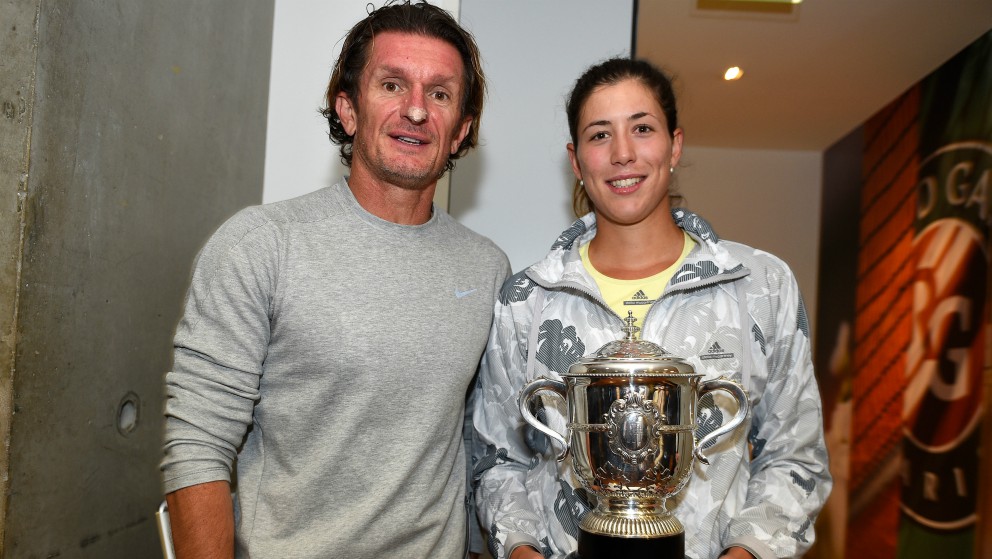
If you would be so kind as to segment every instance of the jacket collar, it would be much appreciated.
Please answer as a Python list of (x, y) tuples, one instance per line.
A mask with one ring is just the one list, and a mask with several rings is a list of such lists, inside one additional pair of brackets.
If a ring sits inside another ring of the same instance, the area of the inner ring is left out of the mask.
[[(687, 257), (682, 266), (672, 279), (666, 291), (690, 289), (713, 283), (735, 279), (746, 275), (750, 272), (740, 261), (733, 257), (707, 221), (693, 212), (680, 208), (673, 208), (672, 213), (675, 223), (696, 241), (696, 245)], [(573, 287), (592, 293), (598, 292), (594, 281), (586, 272), (579, 254), (579, 247), (591, 240), (596, 235), (596, 223), (595, 214), (590, 212), (574, 222), (555, 240), (548, 255), (543, 259), (527, 269), (525, 274), (544, 288)]]

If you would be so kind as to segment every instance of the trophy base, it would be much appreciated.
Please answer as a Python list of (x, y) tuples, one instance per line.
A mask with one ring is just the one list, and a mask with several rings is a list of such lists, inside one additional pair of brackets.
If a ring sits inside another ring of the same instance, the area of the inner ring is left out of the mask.
[(619, 557), (625, 557), (651, 559), (685, 559), (685, 537), (684, 532), (675, 535), (649, 538), (628, 538), (604, 535), (592, 533), (580, 529), (576, 559), (613, 559)]

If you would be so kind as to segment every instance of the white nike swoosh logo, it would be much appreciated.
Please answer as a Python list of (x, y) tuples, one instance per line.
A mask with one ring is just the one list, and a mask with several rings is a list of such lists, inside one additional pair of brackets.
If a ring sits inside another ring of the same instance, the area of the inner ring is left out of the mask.
[(477, 289), (472, 289), (464, 291), (462, 291), (457, 289), (456, 288), (455, 293), (456, 298), (462, 298), (467, 296), (477, 291)]

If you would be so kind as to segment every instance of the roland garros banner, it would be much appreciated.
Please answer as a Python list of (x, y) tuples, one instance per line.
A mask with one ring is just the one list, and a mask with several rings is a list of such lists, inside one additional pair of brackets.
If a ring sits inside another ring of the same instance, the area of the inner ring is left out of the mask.
[(906, 385), (903, 394), (903, 427), (898, 558), (905, 559), (944, 557), (977, 558), (981, 531), (977, 529), (980, 489), (982, 427), (985, 398), (984, 389), (990, 337), (989, 266), (990, 207), (992, 198), (992, 39), (989, 32), (920, 83), (919, 143), (915, 218), (913, 223), (911, 336), (905, 354)]

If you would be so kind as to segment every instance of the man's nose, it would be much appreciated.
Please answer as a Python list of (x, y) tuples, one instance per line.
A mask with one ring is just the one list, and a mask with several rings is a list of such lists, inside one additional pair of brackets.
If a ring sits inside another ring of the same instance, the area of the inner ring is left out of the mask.
[(414, 87), (411, 91), (406, 100), (406, 108), (405, 117), (415, 124), (420, 124), (427, 121), (428, 113), (425, 107), (423, 91), (420, 87)]
[(409, 104), (407, 110), (407, 118), (414, 123), (417, 124), (423, 123), (427, 118), (427, 112), (424, 108), (417, 106), (414, 104)]

